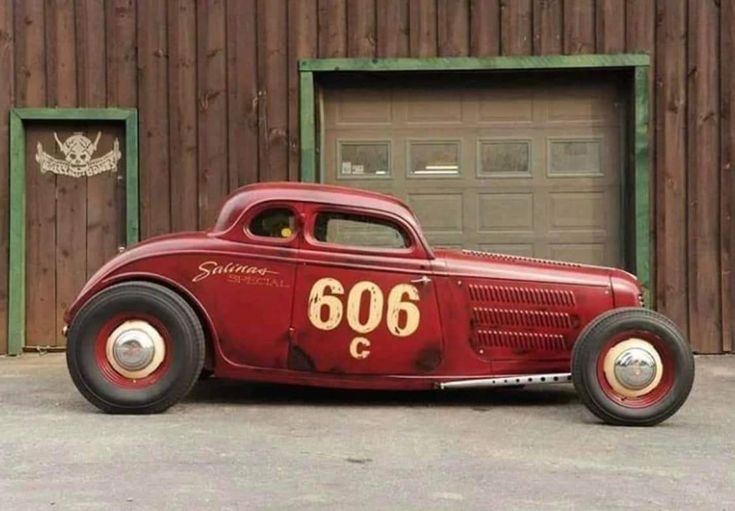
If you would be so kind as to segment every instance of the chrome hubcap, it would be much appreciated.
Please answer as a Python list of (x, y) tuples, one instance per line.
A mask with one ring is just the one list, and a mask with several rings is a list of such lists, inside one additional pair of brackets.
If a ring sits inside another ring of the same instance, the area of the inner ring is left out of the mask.
[(107, 339), (106, 348), (106, 357), (111, 366), (121, 375), (131, 379), (138, 379), (148, 376), (158, 368), (164, 359), (165, 347), (162, 336), (150, 323), (142, 320), (128, 320), (115, 329)]
[(609, 350), (604, 359), (604, 373), (609, 384), (615, 392), (624, 397), (633, 398), (642, 396), (650, 392), (658, 386), (661, 380), (664, 368), (660, 356), (652, 344), (644, 340), (636, 338), (631, 338), (619, 343)]
[(626, 387), (633, 390), (638, 390), (646, 387), (654, 380), (657, 370), (656, 362), (653, 356), (648, 352), (641, 348), (631, 348), (620, 354), (615, 361), (614, 366), (614, 372), (616, 379)]

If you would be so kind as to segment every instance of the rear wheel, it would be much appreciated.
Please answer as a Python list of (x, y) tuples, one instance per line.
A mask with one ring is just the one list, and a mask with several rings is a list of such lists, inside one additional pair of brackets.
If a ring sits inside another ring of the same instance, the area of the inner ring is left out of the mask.
[(580, 398), (590, 411), (605, 422), (616, 425), (649, 426), (660, 423), (675, 413), (683, 404), (689, 395), (694, 379), (694, 359), (688, 344), (673, 322), (661, 314), (643, 308), (623, 308), (610, 311), (593, 320), (579, 336), (572, 354), (572, 379)]
[(108, 413), (156, 413), (165, 410), (185, 396), (195, 383), (203, 367), (205, 352), (205, 343), (203, 329), (194, 311), (183, 298), (166, 287), (147, 282), (125, 282), (105, 289), (88, 301), (78, 313), (70, 326), (67, 349), (67, 363), (72, 379), (79, 390), (93, 405)]

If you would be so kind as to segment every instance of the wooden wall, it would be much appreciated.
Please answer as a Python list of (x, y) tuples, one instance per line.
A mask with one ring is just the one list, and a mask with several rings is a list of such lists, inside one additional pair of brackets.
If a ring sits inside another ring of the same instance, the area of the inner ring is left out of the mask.
[(210, 224), (223, 195), (245, 182), (298, 178), (298, 92), (297, 59), (305, 57), (412, 57), (644, 52), (652, 54), (652, 141), (654, 146), (655, 267), (658, 307), (685, 329), (700, 352), (733, 351), (735, 290), (732, 268), (735, 245), (732, 218), (735, 196), (731, 162), (735, 148), (735, 125), (732, 116), (735, 74), (734, 7), (731, 1), (707, 0), (173, 0), (0, 0), (0, 226), (0, 352), (4, 351), (7, 294), (8, 156), (7, 110), (12, 106), (135, 106), (140, 113), (141, 226), (144, 237), (175, 230), (194, 229)]

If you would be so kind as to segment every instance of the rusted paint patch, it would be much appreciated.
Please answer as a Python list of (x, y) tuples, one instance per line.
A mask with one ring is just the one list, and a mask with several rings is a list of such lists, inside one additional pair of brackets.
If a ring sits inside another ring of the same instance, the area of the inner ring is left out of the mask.
[(440, 364), (442, 360), (442, 352), (440, 348), (434, 345), (432, 345), (421, 350), (418, 354), (414, 362), (414, 366), (418, 371), (425, 372), (431, 371), (437, 368)]
[(289, 369), (303, 371), (314, 372), (315, 368), (315, 365), (313, 361), (306, 352), (297, 346), (292, 346), (289, 348), (287, 364)]

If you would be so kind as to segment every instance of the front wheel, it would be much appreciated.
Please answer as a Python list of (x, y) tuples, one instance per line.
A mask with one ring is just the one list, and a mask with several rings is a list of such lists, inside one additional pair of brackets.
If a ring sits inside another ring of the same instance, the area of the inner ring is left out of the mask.
[(73, 382), (84, 397), (103, 411), (110, 413), (158, 413), (168, 408), (187, 394), (197, 380), (203, 366), (205, 354), (205, 339), (201, 324), (196, 314), (183, 298), (168, 288), (150, 282), (125, 282), (107, 288), (90, 299), (77, 314), (70, 326), (67, 349), (67, 364)]
[(572, 353), (572, 380), (580, 398), (590, 411), (605, 422), (616, 425), (639, 426), (651, 426), (659, 423), (670, 417), (683, 405), (691, 390), (695, 372), (693, 355), (685, 338), (672, 321), (657, 312), (642, 308), (620, 308), (604, 313), (590, 323), (579, 336)]

